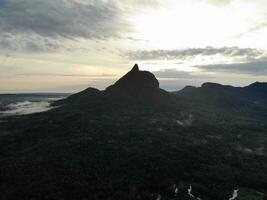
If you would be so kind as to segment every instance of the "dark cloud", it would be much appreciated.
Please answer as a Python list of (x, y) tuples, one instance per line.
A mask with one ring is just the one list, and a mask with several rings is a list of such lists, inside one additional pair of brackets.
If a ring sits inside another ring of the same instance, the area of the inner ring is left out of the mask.
[[(62, 50), (68, 48), (66, 47), (65, 47), (62, 41), (55, 39), (42, 37), (35, 34), (26, 35), (24, 34), (17, 35), (3, 34), (6, 36), (0, 38), (0, 48), (4, 50), (8, 50), (12, 52), (21, 52), (19, 51), (35, 53), (36, 52), (52, 52)], [(1, 32), (0, 35), (1, 36)]]
[(183, 59), (181, 60), (189, 59), (196, 56), (207, 56), (220, 55), (230, 57), (241, 57), (247, 60), (249, 60), (259, 56), (261, 56), (265, 53), (261, 50), (250, 48), (228, 47), (214, 48), (216, 47), (206, 47), (204, 48), (190, 48), (186, 49), (168, 50), (160, 50), (144, 51), (146, 50), (133, 51), (129, 52), (126, 54), (130, 59), (135, 60), (168, 60)]
[(0, 11), (0, 23), (1, 31), (14, 34), (23, 33), (35, 33), (42, 36), (49, 37), (57, 37), (57, 36), (70, 38), (74, 37), (95, 38), (101, 39), (119, 36), (118, 32), (123, 24), (123, 21), (118, 7), (111, 1), (87, 1), (84, 3), (73, 0), (45, 0), (47, 1), (39, 0), (0, 0), (1, 4)]
[(55, 45), (55, 40), (82, 38), (94, 40), (104, 40), (112, 38), (119, 38), (126, 32), (130, 31), (130, 27), (126, 21), (121, 8), (115, 1), (95, 0), (40, 0), (0, 0), (0, 48), (5, 49), (22, 49), (26, 51), (45, 50), (55, 49), (59, 48), (57, 43)]
[(257, 61), (255, 62), (243, 63), (225, 64), (209, 65), (199, 66), (195, 66), (198, 68), (206, 71), (213, 72), (221, 72), (236, 73), (240, 73), (254, 75), (267, 75), (267, 61)]

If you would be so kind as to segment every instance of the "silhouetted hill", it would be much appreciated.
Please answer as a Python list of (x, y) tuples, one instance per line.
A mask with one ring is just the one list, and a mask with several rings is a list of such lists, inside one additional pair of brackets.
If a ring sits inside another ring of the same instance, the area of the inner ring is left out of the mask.
[(90, 87), (78, 93), (74, 94), (69, 97), (68, 96), (68, 101), (78, 101), (82, 98), (86, 98), (84, 99), (96, 97), (101, 94), (101, 91), (95, 88), (92, 88)]
[(256, 102), (266, 103), (267, 105), (267, 83), (263, 82), (255, 82), (250, 85), (243, 88), (246, 95), (253, 99)]
[(267, 83), (265, 82), (254, 82), (256, 83), (252, 83), (251, 85), (245, 87), (245, 89), (253, 91), (262, 92), (267, 92)]
[(181, 98), (185, 98), (190, 101), (197, 103), (209, 104), (210, 105), (219, 106), (224, 109), (226, 107), (230, 109), (238, 107), (247, 106), (252, 106), (256, 104), (264, 106), (267, 106), (267, 91), (267, 83), (260, 83), (256, 82), (248, 86), (242, 87), (235, 87), (227, 85), (223, 85), (216, 83), (205, 83), (200, 87), (196, 87), (188, 86), (183, 89), (179, 91), (173, 93)]

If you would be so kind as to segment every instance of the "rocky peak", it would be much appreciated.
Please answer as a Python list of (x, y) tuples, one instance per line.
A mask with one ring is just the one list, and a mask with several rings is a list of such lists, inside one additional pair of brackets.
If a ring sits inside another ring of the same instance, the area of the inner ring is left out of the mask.
[(139, 71), (139, 67), (138, 64), (135, 64), (131, 71), (135, 71), (135, 72)]
[(126, 90), (129, 92), (139, 92), (143, 90), (150, 90), (159, 89), (159, 83), (155, 76), (151, 73), (147, 71), (140, 71), (138, 66), (136, 63), (133, 68), (125, 75), (116, 82), (115, 83), (115, 84), (107, 88), (107, 90), (111, 90), (118, 89)]

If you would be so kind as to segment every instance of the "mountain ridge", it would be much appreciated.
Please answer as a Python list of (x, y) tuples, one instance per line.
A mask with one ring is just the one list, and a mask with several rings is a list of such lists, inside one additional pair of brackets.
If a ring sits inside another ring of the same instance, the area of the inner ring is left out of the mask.
[[(179, 91), (173, 93), (177, 94), (175, 95), (185, 96), (192, 95), (199, 96), (204, 95), (212, 97), (213, 96), (231, 96), (234, 98), (239, 98), (243, 101), (244, 100), (250, 102), (259, 101), (265, 103), (267, 103), (267, 83), (265, 82), (255, 82), (247, 86), (241, 87), (237, 87), (229, 85), (222, 85), (222, 84), (206, 82), (207, 83), (203, 83), (200, 87), (196, 87), (188, 86)], [(237, 99), (232, 99), (233, 102)]]
[(219, 105), (228, 104), (229, 107), (233, 106), (252, 104), (256, 102), (266, 105), (267, 103), (267, 83), (263, 82), (255, 82), (247, 86), (239, 87), (210, 82), (203, 83), (200, 87), (186, 86), (181, 90), (174, 92), (169, 92), (160, 88), (160, 84), (156, 77), (151, 72), (139, 70), (139, 66), (135, 64), (132, 69), (113, 84), (109, 86), (104, 90), (100, 90), (90, 87), (82, 91), (71, 96), (65, 100), (60, 102), (74, 102), (83, 104), (96, 101), (111, 104), (125, 105), (133, 103), (150, 105), (172, 105), (175, 98), (182, 102), (186, 99), (193, 102), (195, 101), (204, 103), (206, 101), (212, 105)]

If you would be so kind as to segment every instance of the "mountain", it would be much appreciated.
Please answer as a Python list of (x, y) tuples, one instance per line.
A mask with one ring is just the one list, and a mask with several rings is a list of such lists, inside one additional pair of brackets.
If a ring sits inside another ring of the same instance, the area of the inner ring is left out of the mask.
[(256, 199), (263, 200), (267, 193), (267, 122), (266, 83), (255, 83), (245, 87), (238, 87), (226, 86), (214, 83), (205, 83), (200, 87), (187, 86), (183, 90), (172, 93), (160, 89), (158, 81), (152, 73), (145, 71), (141, 71), (136, 64), (128, 73), (111, 86), (102, 91), (90, 87), (63, 100), (55, 102), (51, 111), (29, 115), (1, 118), (0, 127), (0, 200), (49, 199), (100, 200), (195, 200), (199, 199), (208, 200), (223, 200), (231, 198), (234, 189), (239, 188), (238, 195), (239, 200), (250, 199)]
[(155, 76), (151, 73), (147, 71), (141, 71), (140, 72), (139, 67), (136, 63), (133, 68), (125, 75), (117, 81), (114, 85), (110, 86), (106, 89), (109, 92), (113, 92), (117, 90), (128, 93), (131, 95), (138, 95), (143, 94), (146, 92), (157, 92), (159, 89), (159, 83)]
[(103, 104), (107, 104), (115, 106), (114, 104), (121, 106), (128, 106), (129, 104), (148, 105), (157, 105), (169, 102), (170, 104), (171, 98), (168, 92), (164, 90), (159, 88), (159, 83), (155, 76), (151, 73), (147, 71), (143, 71), (139, 70), (139, 67), (136, 63), (131, 70), (112, 85), (108, 87), (104, 90), (100, 91), (94, 88), (88, 88), (83, 91), (73, 95), (67, 99), (60, 102), (63, 103), (71, 103), (69, 104), (78, 103), (81, 105), (87, 104), (93, 101), (102, 102)]
[(106, 88), (107, 89), (103, 92), (106, 94), (115, 98), (120, 101), (120, 99), (124, 97), (124, 100), (128, 101), (128, 103), (132, 101), (142, 103), (155, 105), (156, 104), (160, 104), (163, 100), (164, 96), (168, 94), (167, 92), (159, 88), (159, 83), (155, 76), (151, 73), (147, 71), (140, 71), (138, 66), (136, 63), (133, 68), (125, 75), (112, 85)]

